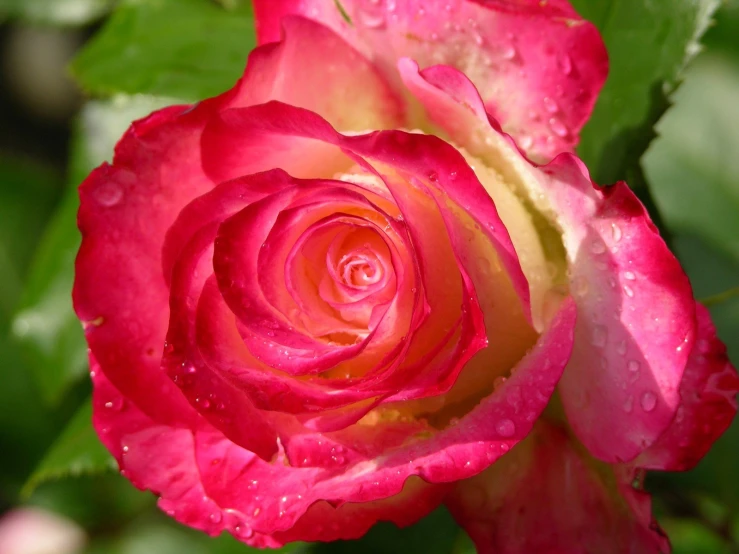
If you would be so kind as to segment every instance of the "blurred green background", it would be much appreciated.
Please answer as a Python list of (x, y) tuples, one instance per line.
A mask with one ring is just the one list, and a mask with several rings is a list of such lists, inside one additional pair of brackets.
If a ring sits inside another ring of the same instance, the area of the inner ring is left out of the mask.
[[(155, 509), (153, 496), (135, 490), (117, 474), (106, 452), (98, 445), (89, 425), (89, 386), (81, 329), (71, 312), (72, 265), (79, 239), (75, 225), (76, 187), (92, 167), (109, 158), (115, 142), (131, 120), (176, 100), (190, 101), (225, 90), (237, 78), (254, 41), (250, 7), (244, 0), (0, 0), (0, 454), (0, 513), (22, 506), (38, 506), (68, 518), (83, 530), (86, 545), (78, 552), (185, 554), (246, 552), (250, 549), (227, 536), (215, 540), (177, 525)], [(649, 207), (691, 277), (697, 296), (708, 304), (735, 365), (739, 359), (739, 19), (739, 1), (721, 3), (699, 49), (696, 42), (717, 1), (580, 0), (572, 3), (602, 29), (612, 61), (611, 76), (592, 120), (584, 132), (580, 152), (599, 183), (627, 179)], [(696, 469), (682, 474), (650, 474), (646, 486), (655, 494), (655, 510), (679, 554), (739, 553), (739, 425), (737, 421)], [(316, 547), (300, 544), (291, 551), (464, 553), (471, 549), (447, 513), (441, 510), (404, 532), (381, 524), (360, 542)], [(685, 70), (685, 58), (698, 54)]]

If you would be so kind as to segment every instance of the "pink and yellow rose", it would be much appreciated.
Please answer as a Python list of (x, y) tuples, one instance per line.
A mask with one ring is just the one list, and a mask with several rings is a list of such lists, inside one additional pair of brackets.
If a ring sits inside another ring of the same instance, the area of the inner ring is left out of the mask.
[(592, 183), (582, 162), (571, 153), (607, 74), (607, 56), (598, 32), (563, 0), (341, 1), (349, 22), (330, 0), (255, 0), (259, 46), (251, 53), (243, 78), (225, 94), (192, 106), (172, 106), (133, 124), (116, 148), (114, 162), (97, 168), (82, 185), (79, 224), (83, 234), (74, 292), (76, 311), (85, 324), (94, 386), (94, 425), (132, 483), (160, 495), (160, 506), (179, 521), (215, 535), (225, 530), (251, 545), (275, 547), (289, 542), (357, 538), (380, 519), (408, 526), (444, 502), (483, 552), (527, 554), (556, 552), (665, 552), (670, 546), (652, 521), (648, 496), (638, 487), (644, 469), (679, 470), (694, 465), (733, 419), (739, 382), (704, 308), (694, 302), (689, 282), (636, 197), (623, 182), (606, 188)]

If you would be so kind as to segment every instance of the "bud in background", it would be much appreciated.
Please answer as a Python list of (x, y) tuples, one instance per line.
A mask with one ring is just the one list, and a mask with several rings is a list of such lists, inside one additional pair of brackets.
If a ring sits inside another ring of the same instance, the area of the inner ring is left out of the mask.
[(77, 524), (70, 520), (48, 511), (37, 508), (20, 508), (5, 514), (0, 520), (0, 554), (77, 554), (81, 552), (86, 540), (84, 532)]

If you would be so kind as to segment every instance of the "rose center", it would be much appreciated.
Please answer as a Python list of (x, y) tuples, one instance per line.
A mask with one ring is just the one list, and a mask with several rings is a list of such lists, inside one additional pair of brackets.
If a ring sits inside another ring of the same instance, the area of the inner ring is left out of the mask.
[(341, 280), (343, 284), (356, 289), (363, 289), (380, 281), (384, 275), (384, 268), (367, 244), (366, 246), (359, 251), (352, 252), (345, 255), (338, 262), (335, 273)]

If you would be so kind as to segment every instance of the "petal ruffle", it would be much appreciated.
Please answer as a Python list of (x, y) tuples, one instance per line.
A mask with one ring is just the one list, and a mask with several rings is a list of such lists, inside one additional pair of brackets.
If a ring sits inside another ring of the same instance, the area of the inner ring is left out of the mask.
[[(346, 22), (335, 3), (322, 0), (255, 0), (255, 9), (258, 39), (262, 43), (278, 40), (281, 18), (291, 14), (309, 17), (330, 27), (376, 64), (394, 85), (401, 90), (395, 62), (402, 57), (413, 58), (422, 68), (440, 64), (455, 67), (470, 77), (481, 93), (487, 109), (535, 160), (551, 159), (560, 152), (572, 151), (578, 140), (578, 134), (591, 112), (608, 71), (607, 53), (596, 27), (579, 17), (566, 0), (543, 2), (538, 0), (485, 2), (474, 0), (408, 0), (402, 1), (342, 0), (341, 4), (351, 19), (351, 23)], [(416, 114), (411, 114), (412, 127), (424, 127)]]
[[(562, 154), (546, 166), (537, 167), (520, 156), (511, 138), (497, 131), (495, 120), (489, 122), (464, 76), (446, 68), (431, 68), (419, 75), (405, 62), (401, 65), (410, 87), (437, 121), (458, 122), (451, 128), (460, 145), (498, 171), (507, 187), (530, 204), (528, 209), (544, 218), (560, 241), (568, 270), (567, 280), (578, 307), (578, 328), (572, 358), (559, 386), (564, 407), (575, 433), (595, 456), (611, 463), (631, 460), (657, 439), (673, 420), (679, 401), (678, 387), (695, 337), (695, 309), (690, 285), (676, 258), (668, 249), (641, 203), (624, 183), (602, 188), (592, 183), (582, 162), (570, 154)], [(455, 111), (450, 99), (458, 104)]]
[(652, 521), (649, 498), (645, 493), (632, 488), (631, 475), (619, 468), (612, 468), (593, 459), (569, 437), (563, 429), (541, 420), (526, 439), (490, 468), (474, 478), (458, 482), (446, 505), (460, 524), (470, 535), (480, 554), (587, 554), (596, 553), (623, 554), (661, 554), (669, 551), (669, 543)]
[(654, 444), (642, 453), (630, 464), (636, 467), (656, 470), (679, 471), (690, 469), (698, 463), (717, 439), (729, 426), (737, 411), (737, 395), (739, 391), (739, 375), (726, 356), (726, 348), (718, 338), (708, 310), (703, 305), (697, 304), (698, 333), (697, 340), (689, 359), (680, 387), (680, 403), (673, 422)]
[(251, 53), (244, 75), (236, 88), (231, 107), (242, 107), (277, 100), (316, 112), (341, 131), (359, 131), (373, 129), (401, 127), (405, 119), (402, 97), (393, 90), (372, 63), (328, 27), (302, 17), (287, 17), (281, 22), (282, 32), (277, 34), (279, 42), (259, 47)]
[[(548, 332), (523, 360), (510, 380), (468, 414), (459, 424), (407, 444), (403, 437), (418, 430), (418, 423), (403, 424), (394, 432), (391, 423), (367, 431), (394, 434), (394, 439), (375, 436), (364, 442), (359, 429), (314, 437), (319, 442), (353, 438), (370, 451), (355, 450), (350, 440), (346, 448), (337, 443), (331, 449), (335, 467), (292, 467), (281, 449), (270, 463), (233, 443), (198, 416), (168, 423), (158, 422), (125, 400), (100, 370), (93, 356), (94, 424), (104, 443), (117, 459), (123, 473), (139, 488), (151, 490), (160, 496), (159, 507), (180, 521), (214, 535), (226, 530), (251, 545), (273, 547), (294, 540), (330, 540), (359, 537), (380, 518), (405, 526), (430, 512), (448, 491), (446, 483), (473, 476), (506, 453), (528, 433), (548, 401), (568, 357), (574, 325), (574, 306), (567, 301)], [(509, 401), (514, 390), (534, 390), (538, 393)], [(181, 394), (173, 386), (169, 398)]]

